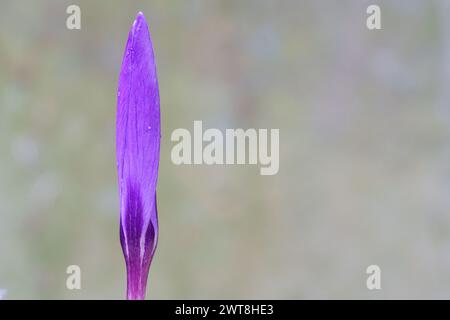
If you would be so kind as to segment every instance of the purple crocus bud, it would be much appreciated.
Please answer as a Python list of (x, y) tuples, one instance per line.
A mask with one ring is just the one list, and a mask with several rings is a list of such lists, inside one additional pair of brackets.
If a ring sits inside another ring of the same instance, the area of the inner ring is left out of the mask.
[(117, 97), (116, 146), (120, 207), (120, 240), (125, 259), (127, 272), (127, 299), (144, 299), (149, 268), (157, 245), (158, 227), (156, 192), (160, 152), (160, 103), (155, 61), (149, 30), (144, 15), (140, 12), (137, 16), (130, 31), (126, 45), (119, 80)]

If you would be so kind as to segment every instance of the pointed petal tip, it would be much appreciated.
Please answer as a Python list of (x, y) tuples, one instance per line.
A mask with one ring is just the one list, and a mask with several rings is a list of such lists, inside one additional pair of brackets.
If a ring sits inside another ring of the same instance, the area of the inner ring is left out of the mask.
[(142, 11), (138, 12), (131, 28), (130, 33), (131, 42), (134, 43), (134, 40), (138, 37), (145, 34), (146, 33), (148, 33), (149, 28), (145, 17)]
[(146, 19), (145, 16), (142, 11), (141, 11), (137, 13), (136, 18), (133, 24), (133, 29), (141, 25), (142, 24), (147, 25)]

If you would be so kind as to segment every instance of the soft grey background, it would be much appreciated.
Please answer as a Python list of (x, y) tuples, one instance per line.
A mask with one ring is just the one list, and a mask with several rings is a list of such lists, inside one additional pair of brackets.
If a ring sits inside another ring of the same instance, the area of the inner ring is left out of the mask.
[[(158, 64), (163, 132), (159, 188), (160, 238), (149, 281), (148, 298), (370, 298), (450, 298), (450, 7), (447, 0), (335, 1), (237, 1), (1, 1), (0, 21), (0, 287), (8, 291), (6, 298), (42, 299), (123, 298), (125, 294), (125, 270), (118, 238), (118, 197), (115, 166), (115, 118), (117, 77), (128, 32), (138, 10), (144, 12), (150, 25)], [(175, 166), (170, 162), (171, 132), (178, 127), (192, 130), (193, 120), (203, 120), (205, 128), (280, 128), (280, 170), (277, 176), (260, 176), (257, 166)], [(383, 30), (369, 32), (365, 25), (367, 5), (374, 3), (381, 5)], [(65, 29), (66, 6), (77, 3), (82, 9), (82, 29), (76, 32)], [(382, 269), (382, 291), (372, 292), (365, 287), (367, 265), (378, 264)], [(65, 287), (67, 265), (78, 264), (82, 270), (82, 291), (68, 291)]]

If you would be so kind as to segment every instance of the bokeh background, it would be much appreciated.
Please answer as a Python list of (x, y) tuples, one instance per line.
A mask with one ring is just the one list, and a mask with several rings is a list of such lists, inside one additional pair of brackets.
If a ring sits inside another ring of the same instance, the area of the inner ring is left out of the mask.
[[(138, 10), (144, 12), (150, 25), (158, 64), (163, 131), (158, 197), (160, 220), (159, 246), (151, 268), (148, 299), (193, 298), (361, 299), (394, 298), (450, 298), (450, 4), (447, 0), (331, 1), (217, 0), (167, 1), (1, 1), (0, 17), (0, 288), (7, 289), (6, 299), (122, 299), (125, 294), (125, 269), (118, 236), (118, 197), (115, 162), (115, 120), (117, 79), (128, 32)], [(259, 166), (175, 166), (170, 159), (170, 133), (177, 128), (192, 128), (194, 120), (202, 120), (205, 128), (280, 128), (280, 170), (276, 176), (259, 176)], [(366, 27), (366, 7), (374, 3), (382, 7), (382, 31), (369, 31)], [(366, 268), (375, 263), (382, 269), (382, 291), (369, 291), (366, 287)], [(66, 8), (73, 3), (81, 7), (82, 30), (66, 30)], [(78, 264), (82, 271), (82, 290), (66, 290), (67, 265)]]

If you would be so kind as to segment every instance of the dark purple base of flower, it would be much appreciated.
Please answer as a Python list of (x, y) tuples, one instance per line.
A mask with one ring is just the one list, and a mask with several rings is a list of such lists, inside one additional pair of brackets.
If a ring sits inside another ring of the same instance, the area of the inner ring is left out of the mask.
[(127, 300), (144, 300), (146, 295), (146, 288), (148, 275), (150, 264), (150, 262), (146, 268), (141, 268), (138, 266), (133, 266), (127, 267)]

